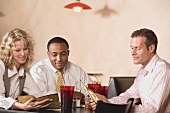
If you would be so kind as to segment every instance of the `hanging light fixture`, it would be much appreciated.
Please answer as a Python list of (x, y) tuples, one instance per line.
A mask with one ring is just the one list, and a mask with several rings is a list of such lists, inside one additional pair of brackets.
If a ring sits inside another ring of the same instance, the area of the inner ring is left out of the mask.
[(80, 2), (80, 0), (77, 0), (73, 3), (71, 3), (65, 6), (64, 8), (67, 8), (75, 10), (73, 11), (76, 12), (81, 12), (83, 10), (87, 10), (91, 9), (91, 7), (85, 4)]

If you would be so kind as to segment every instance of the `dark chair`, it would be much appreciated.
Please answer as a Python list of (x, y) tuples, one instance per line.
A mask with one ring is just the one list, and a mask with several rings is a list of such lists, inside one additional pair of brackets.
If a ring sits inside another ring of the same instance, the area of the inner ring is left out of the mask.
[(135, 77), (110, 77), (109, 84), (108, 94), (108, 98), (115, 97), (113, 96), (117, 96), (121, 93), (124, 92), (133, 84)]
[(127, 102), (127, 104), (112, 104), (106, 103), (102, 101), (98, 101), (96, 107), (95, 113), (130, 113), (131, 111), (134, 99), (132, 98), (130, 98)]

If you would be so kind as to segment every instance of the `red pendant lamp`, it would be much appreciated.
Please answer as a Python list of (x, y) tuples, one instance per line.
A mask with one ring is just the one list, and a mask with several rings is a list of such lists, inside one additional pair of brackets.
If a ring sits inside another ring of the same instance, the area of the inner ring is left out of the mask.
[(72, 9), (76, 12), (81, 12), (83, 10), (87, 10), (91, 9), (91, 7), (85, 4), (80, 2), (80, 0), (77, 0), (73, 3), (71, 3), (65, 6), (64, 8), (67, 8)]

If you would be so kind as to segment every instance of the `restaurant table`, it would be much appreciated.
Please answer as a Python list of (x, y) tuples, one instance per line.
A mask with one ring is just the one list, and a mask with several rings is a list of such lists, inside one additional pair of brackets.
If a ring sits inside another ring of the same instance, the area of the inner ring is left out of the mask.
[[(0, 109), (0, 113), (61, 113), (61, 110), (59, 109), (48, 109), (34, 110), (28, 111), (14, 110), (10, 110)], [(96, 113), (90, 109), (88, 109), (83, 107), (81, 108), (74, 108), (72, 109), (72, 113)]]

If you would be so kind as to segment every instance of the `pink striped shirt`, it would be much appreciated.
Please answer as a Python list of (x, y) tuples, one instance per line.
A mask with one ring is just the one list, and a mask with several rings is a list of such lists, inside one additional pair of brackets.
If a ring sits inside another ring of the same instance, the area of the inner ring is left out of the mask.
[(160, 59), (158, 55), (156, 53), (153, 58), (150, 61), (145, 68), (143, 68), (141, 67), (135, 80), (132, 86), (125, 92), (116, 97), (109, 99), (110, 102), (115, 104), (124, 103), (126, 102), (128, 98), (140, 98), (142, 103), (142, 105), (134, 105), (133, 108), (133, 113), (170, 113), (170, 64), (168, 63), (164, 60)]

